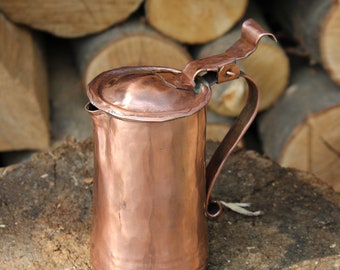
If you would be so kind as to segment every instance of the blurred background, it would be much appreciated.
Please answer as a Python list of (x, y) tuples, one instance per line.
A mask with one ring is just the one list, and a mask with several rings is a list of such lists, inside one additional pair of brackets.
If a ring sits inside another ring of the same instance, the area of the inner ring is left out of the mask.
[[(260, 152), (284, 166), (297, 168), (311, 172), (340, 192), (340, 73), (340, 12), (339, 1), (327, 0), (279, 0), (275, 1), (255, 0), (167, 0), (86, 0), (82, 1), (70, 0), (0, 0), (0, 167), (8, 166), (29, 158), (37, 151), (48, 151), (70, 137), (82, 140), (92, 136), (92, 122), (84, 107), (87, 102), (86, 85), (99, 73), (112, 68), (133, 65), (163, 66), (182, 69), (188, 61), (224, 52), (240, 35), (242, 22), (248, 18), (252, 18), (277, 37), (278, 43), (266, 38), (262, 40), (256, 52), (248, 58), (239, 62), (239, 66), (256, 81), (261, 91), (260, 111), (242, 143), (242, 147)], [(232, 82), (213, 86), (213, 94), (208, 107), (207, 139), (217, 141), (221, 140), (243, 107), (247, 93), (247, 85), (240, 79)]]

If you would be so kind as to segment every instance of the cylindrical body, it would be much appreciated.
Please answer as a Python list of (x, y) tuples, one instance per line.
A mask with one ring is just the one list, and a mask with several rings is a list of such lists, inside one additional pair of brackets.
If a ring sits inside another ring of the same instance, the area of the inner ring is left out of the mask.
[(95, 164), (96, 171), (94, 189), (94, 221), (91, 240), (91, 257), (94, 270), (120, 270), (159, 269), (180, 270), (205, 269), (207, 257), (207, 228), (204, 205), (206, 196), (205, 191), (205, 139), (206, 111), (204, 107), (192, 115), (162, 122), (142, 122), (120, 119), (89, 105), (94, 124)]

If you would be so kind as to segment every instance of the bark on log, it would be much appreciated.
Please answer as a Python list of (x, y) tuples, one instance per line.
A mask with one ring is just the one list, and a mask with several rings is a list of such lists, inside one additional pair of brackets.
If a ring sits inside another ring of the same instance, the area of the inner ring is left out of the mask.
[(35, 29), (46, 31), (54, 35), (67, 38), (78, 37), (93, 33), (99, 32), (115, 24), (123, 21), (131, 15), (141, 4), (144, 0), (92, 0), (88, 1), (68, 0), (32, 0), (28, 1), (16, 0), (0, 0), (0, 9), (13, 21), (17, 23), (21, 23), (29, 26)]
[[(287, 86), (289, 75), (289, 61), (284, 51), (279, 45), (269, 38), (263, 38), (256, 51), (246, 59), (240, 61), (239, 64), (242, 70), (253, 78), (257, 84), (261, 93), (259, 109), (261, 111), (267, 109), (273, 105), (281, 95)], [(231, 82), (213, 86), (213, 94), (209, 104), (209, 108), (217, 113), (227, 116), (235, 116), (239, 114), (245, 103), (248, 90), (247, 85), (243, 79), (241, 79)], [(221, 37), (211, 42), (196, 48), (194, 58), (202, 58), (223, 52), (239, 38), (242, 24), (238, 24), (234, 29)], [(269, 29), (260, 11), (254, 3), (250, 3), (245, 17), (253, 17), (263, 28)]]
[(336, 191), (340, 192), (340, 94), (339, 87), (331, 80), (326, 72), (319, 68), (313, 69), (306, 67), (302, 67), (292, 74), (292, 83), (284, 95), (271, 110), (264, 113), (260, 120), (259, 128), (265, 153), (285, 167), (292, 167), (312, 172), (321, 179), (333, 187)]
[(186, 63), (190, 61), (191, 57), (184, 47), (168, 38), (163, 37), (145, 24), (140, 21), (133, 20), (125, 23), (94, 36), (81, 39), (75, 42), (75, 48), (78, 64), (83, 75), (84, 84), (86, 85), (96, 76), (100, 73), (107, 70), (123, 66), (145, 65), (150, 66), (164, 66), (182, 69)]
[(174, 0), (170, 1), (166, 0), (146, 0), (145, 5), (145, 11), (148, 22), (155, 28), (166, 35), (181, 42), (191, 44), (204, 43), (212, 40), (224, 34), (236, 24), (244, 14), (249, 0), (241, 0), (237, 1), (229, 0), (224, 1), (208, 0), (199, 1), (191, 0)]
[(286, 31), (296, 38), (299, 43), (308, 51), (312, 60), (321, 63), (328, 72), (333, 80), (340, 85), (340, 55), (338, 46), (340, 42), (340, 6), (339, 1), (329, 0), (289, 0), (287, 1), (264, 1), (264, 5), (268, 10), (274, 20), (278, 21)]
[[(291, 169), (284, 168), (252, 151), (239, 151), (231, 155), (221, 173), (214, 190), (215, 198), (230, 202), (243, 202), (252, 203), (250, 210), (261, 210), (263, 215), (256, 217), (247, 217), (225, 210), (219, 218), (208, 221), (209, 231), (209, 256), (207, 270), (234, 269), (250, 270), (254, 269), (265, 270), (269, 269), (334, 270), (339, 266), (340, 256), (340, 195), (325, 187), (311, 174)], [(93, 145), (91, 139), (80, 143), (70, 140), (57, 148), (45, 153), (40, 153), (31, 160), (15, 166), (0, 168), (0, 259), (2, 269), (58, 270), (65, 269), (90, 269), (89, 257), (92, 210)], [(207, 154), (209, 159), (217, 144), (208, 143)]]
[(47, 85), (47, 72), (41, 45), (39, 38), (26, 29), (17, 26), (8, 21), (0, 12), (0, 91), (1, 95), (0, 102), (0, 151), (27, 150), (47, 149), (49, 146), (49, 115)]

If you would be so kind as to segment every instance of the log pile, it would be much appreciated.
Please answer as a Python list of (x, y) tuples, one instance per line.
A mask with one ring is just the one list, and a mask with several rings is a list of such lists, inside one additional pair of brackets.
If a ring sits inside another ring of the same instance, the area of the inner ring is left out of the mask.
[(337, 86), (321, 68), (313, 69), (305, 66), (299, 68), (292, 73), (291, 84), (281, 99), (275, 104), (274, 108), (267, 112), (260, 118), (259, 125), (260, 132), (263, 143), (264, 151), (274, 159), (284, 166), (293, 167), (312, 172), (333, 187), (336, 191), (340, 192), (339, 170), (340, 142), (340, 127), (339, 123), (340, 115), (340, 92)]
[[(264, 150), (269, 156), (283, 165), (310, 171), (332, 186), (336, 191), (340, 193), (340, 134), (339, 130), (340, 122), (339, 114), (340, 102), (340, 55), (338, 49), (340, 38), (340, 8), (339, 1), (326, 0), (298, 1), (288, 0), (271, 2), (263, 1), (265, 7), (272, 16), (272, 20), (279, 24), (286, 33), (295, 39), (299, 47), (297, 49), (307, 55), (309, 62), (302, 65), (292, 63), (291, 80), (289, 87), (278, 103), (273, 108), (265, 113), (260, 125)], [(333, 79), (334, 83), (329, 80)]]
[(278, 1), (266, 3), (266, 6), (276, 20), (281, 24), (284, 29), (294, 37), (308, 54), (311, 61), (321, 63), (335, 82), (340, 86), (340, 54), (338, 50), (338, 45), (340, 41), (340, 6), (339, 1), (325, 0), (298, 1), (292, 0), (285, 1)]
[[(261, 93), (260, 107), (261, 117), (257, 118), (253, 131), (259, 130), (260, 141), (264, 152), (274, 160), (286, 166), (292, 166), (311, 171), (339, 191), (339, 165), (340, 142), (338, 109), (340, 59), (337, 47), (339, 42), (340, 14), (338, 1), (327, 0), (299, 1), (288, 0), (272, 1), (214, 1), (176, 0), (168, 1), (158, 0), (42, 1), (0, 0), (0, 38), (5, 41), (0, 44), (0, 83), (1, 87), (0, 112), (0, 151), (35, 150), (47, 149), (55, 139), (61, 140), (63, 129), (69, 135), (82, 134), (80, 122), (85, 120), (78, 115), (85, 113), (78, 102), (76, 110), (65, 110), (65, 114), (58, 114), (55, 110), (62, 110), (63, 106), (56, 103), (59, 88), (64, 100), (84, 99), (84, 90), (88, 82), (99, 73), (112, 68), (130, 65), (157, 65), (182, 69), (188, 61), (222, 52), (240, 36), (240, 25), (245, 19), (252, 17), (268, 30), (274, 32), (281, 42), (277, 44), (265, 39), (254, 54), (238, 63), (241, 69), (253, 77), (260, 87)], [(209, 121), (208, 137), (219, 141), (243, 106), (247, 91), (245, 83), (240, 79), (227, 84), (214, 86), (209, 109), (229, 120)], [(70, 48), (66, 65), (72, 65), (72, 72), (64, 64), (52, 65), (58, 56), (51, 57), (50, 45), (61, 51)], [(301, 50), (308, 52), (302, 66), (291, 62), (292, 53)], [(318, 131), (319, 142), (313, 142), (316, 137), (304, 135), (300, 138), (298, 133)], [(314, 102), (324, 104), (314, 109)], [(307, 74), (311, 80), (301, 78)], [(296, 46), (293, 50), (289, 47), (292, 43)], [(69, 83), (55, 82), (65, 80)], [(308, 89), (299, 91), (293, 89)]]
[(48, 125), (49, 115), (47, 91), (47, 74), (46, 65), (41, 44), (37, 35), (12, 23), (4, 15), (0, 14), (0, 91), (1, 95), (0, 108), (0, 151), (4, 151), (26, 149), (47, 149), (49, 145), (49, 130)]

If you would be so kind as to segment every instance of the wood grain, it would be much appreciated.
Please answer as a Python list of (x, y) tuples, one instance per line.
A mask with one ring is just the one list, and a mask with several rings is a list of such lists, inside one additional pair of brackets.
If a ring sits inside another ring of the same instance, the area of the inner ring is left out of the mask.
[(174, 0), (170, 1), (166, 0), (146, 0), (145, 5), (145, 11), (148, 22), (159, 31), (168, 36), (174, 39), (184, 43), (194, 44), (208, 42), (222, 35), (238, 22), (244, 14), (249, 0), (241, 0), (237, 1), (229, 0), (224, 1), (214, 0), (202, 0), (198, 1), (192, 0)]
[(47, 149), (49, 145), (49, 113), (47, 81), (47, 70), (42, 48), (39, 38), (27, 29), (17, 26), (10, 22), (0, 13), (0, 92), (1, 96), (0, 101), (0, 151), (43, 149)]
[(124, 21), (127, 18), (140, 6), (143, 0), (131, 0), (127, 1), (123, 0), (57, 0), (32, 0), (28, 1), (16, 0), (6, 1), (8, 0), (0, 0), (0, 9), (13, 21), (17, 23), (24, 24), (32, 28), (48, 32), (54, 35), (67, 38), (78, 37), (102, 31), (117, 23)]

